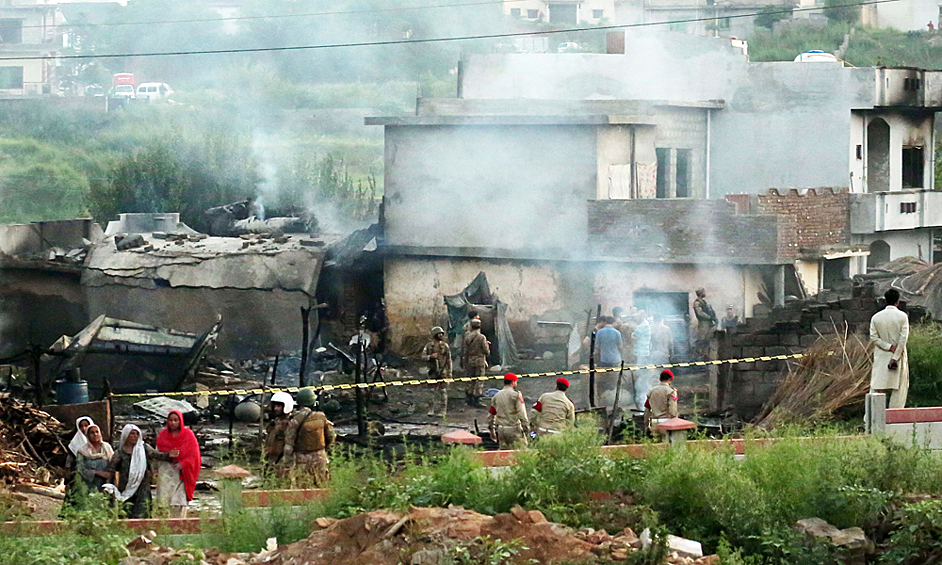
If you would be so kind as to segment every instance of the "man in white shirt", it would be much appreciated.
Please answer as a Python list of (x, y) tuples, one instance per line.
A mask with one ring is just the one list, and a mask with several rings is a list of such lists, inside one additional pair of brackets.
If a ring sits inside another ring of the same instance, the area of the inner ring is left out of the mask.
[(875, 343), (870, 389), (871, 393), (877, 392), (889, 395), (889, 408), (904, 408), (906, 401), (909, 384), (908, 358), (906, 348), (909, 332), (908, 315), (897, 308), (900, 296), (898, 291), (892, 288), (885, 293), (886, 308), (871, 317), (870, 328), (870, 339)]

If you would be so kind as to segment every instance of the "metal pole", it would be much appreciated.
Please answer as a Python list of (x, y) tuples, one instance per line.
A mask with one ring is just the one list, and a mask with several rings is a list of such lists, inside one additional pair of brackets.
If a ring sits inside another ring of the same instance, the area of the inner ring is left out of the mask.
[(620, 391), (624, 370), (624, 362), (622, 360), (617, 380), (615, 396), (613, 408), (609, 425), (608, 442), (611, 443), (613, 435), (615, 419), (619, 407), (620, 395)]
[(589, 369), (589, 404), (591, 408), (595, 408), (595, 368), (595, 348), (596, 344), (597, 330), (593, 330), (591, 334), (590, 346)]
[[(276, 379), (278, 364), (279, 364), (280, 352), (276, 354), (273, 366), (271, 377), (271, 385), (274, 387), (276, 383)], [(303, 388), (303, 380), (301, 385)]]
[[(358, 429), (358, 436), (364, 439), (367, 435), (367, 430), (365, 410), (365, 397), (363, 389), (358, 386), (355, 391), (356, 399), (356, 410)], [(354, 372), (355, 383), (359, 385), (362, 379), (361, 366), (361, 360), (363, 357), (363, 340), (364, 336), (361, 328), (358, 334), (356, 349), (356, 356)]]
[(305, 308), (301, 307), (302, 325), (302, 337), (301, 360), (299, 375), (299, 387), (305, 387), (305, 379), (308, 356), (309, 334), (309, 316), (312, 308)]
[(42, 385), (40, 370), (40, 357), (42, 349), (35, 345), (32, 352), (32, 363), (35, 381), (35, 398), (37, 407), (42, 407), (43, 402)]

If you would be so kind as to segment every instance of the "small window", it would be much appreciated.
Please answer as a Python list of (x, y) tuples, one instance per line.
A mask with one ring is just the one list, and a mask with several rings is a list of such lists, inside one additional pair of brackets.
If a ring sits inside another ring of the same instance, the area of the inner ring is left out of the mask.
[(23, 89), (23, 80), (24, 74), (22, 66), (15, 67), (9, 66), (11, 67), (0, 67), (0, 89)]
[(903, 147), (902, 154), (902, 188), (922, 188), (924, 184), (923, 182), (924, 170), (924, 151), (922, 147)]
[(689, 188), (690, 172), (690, 167), (691, 149), (677, 149), (676, 154), (676, 198), (685, 198), (690, 196)]
[(670, 198), (669, 182), (670, 156), (670, 149), (666, 148), (656, 148), (657, 169), (656, 174), (656, 198)]
[(863, 145), (860, 144), (856, 145), (856, 159), (858, 160), (862, 160), (862, 146)]
[(900, 214), (907, 214), (916, 213), (917, 209), (917, 202), (900, 202)]
[(23, 20), (21, 19), (0, 19), (0, 44), (20, 44), (23, 42), (22, 38)]
[(600, 9), (596, 9), (592, 10), (592, 17), (595, 19), (602, 19), (604, 16), (604, 10)]
[(721, 30), (729, 30), (731, 27), (731, 18), (727, 17), (719, 18), (717, 22), (717, 28)]
[(527, 15), (528, 19), (538, 19), (539, 17), (539, 10), (533, 9), (528, 9), (527, 11)]
[(510, 12), (511, 12), (511, 16), (519, 18), (520, 16), (521, 18), (521, 9), (519, 8), (512, 8)]

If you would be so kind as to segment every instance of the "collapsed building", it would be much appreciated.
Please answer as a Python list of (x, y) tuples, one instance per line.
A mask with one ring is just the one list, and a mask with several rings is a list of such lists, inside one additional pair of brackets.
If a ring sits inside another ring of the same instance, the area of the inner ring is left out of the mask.
[(416, 338), (446, 320), (444, 297), (460, 291), (480, 272), (486, 273), (492, 291), (509, 305), (507, 317), (518, 346), (539, 349), (554, 338), (537, 321), (552, 320), (574, 323), (593, 305), (636, 307), (686, 321), (692, 318), (693, 290), (703, 286), (717, 311), (728, 304), (744, 316), (761, 315), (790, 296), (808, 296), (864, 271), (872, 264), (907, 255), (932, 259), (934, 228), (940, 225), (934, 182), (934, 115), (942, 105), (942, 73), (915, 69), (848, 68), (840, 64), (750, 63), (741, 42), (669, 33), (620, 33), (609, 54), (551, 54), (472, 55), (460, 61), (457, 99), (418, 99), (415, 115), (367, 119), (366, 123), (385, 127), (385, 197), (382, 217), (385, 297), (394, 346)]

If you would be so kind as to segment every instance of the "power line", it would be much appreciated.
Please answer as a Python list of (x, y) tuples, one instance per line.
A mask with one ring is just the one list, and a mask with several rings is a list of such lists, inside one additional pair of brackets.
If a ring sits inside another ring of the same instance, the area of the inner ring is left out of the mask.
[[(716, 16), (654, 22), (552, 29), (546, 30), (431, 38), (357, 42), (292, 46), (180, 51), (81, 55), (0, 57), (0, 61), (11, 60), (39, 60), (56, 59), (60, 60), (79, 59), (103, 59), (133, 57), (150, 57), (196, 55), (231, 54), (270, 52), (280, 52), (358, 47), (440, 43), (460, 41), (521, 37), (593, 31), (600, 31), (669, 25), (683, 23), (691, 23), (717, 20)], [(822, 11), (895, 2), (901, 0), (871, 0), (867, 1), (828, 6), (775, 10), (722, 16), (729, 19), (809, 11)]]
[[(461, 3), (418, 5), (352, 10), (328, 11), (294, 14), (281, 14), (250, 16), (237, 16), (214, 18), (204, 18), (173, 20), (161, 20), (130, 22), (77, 23), (75, 24), (65, 23), (60, 26), (70, 28), (89, 27), (101, 27), (195, 23), (206, 23), (251, 20), (330, 16), (369, 13), (395, 12), (402, 11), (488, 5), (501, 5), (509, 3), (526, 2), (530, 0), (488, 0)], [(34, 28), (45, 28), (50, 26), (36, 25), (23, 25), (21, 29)]]

